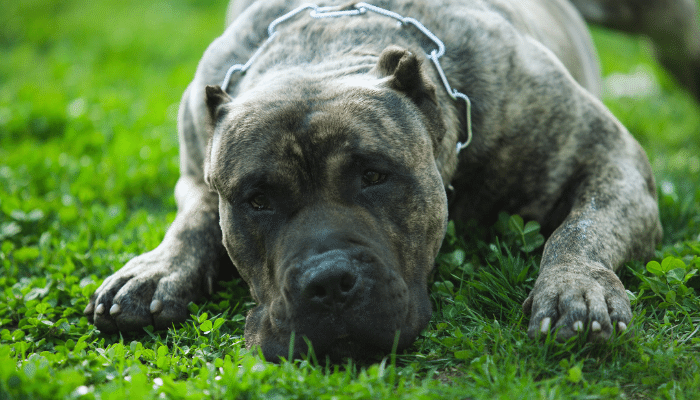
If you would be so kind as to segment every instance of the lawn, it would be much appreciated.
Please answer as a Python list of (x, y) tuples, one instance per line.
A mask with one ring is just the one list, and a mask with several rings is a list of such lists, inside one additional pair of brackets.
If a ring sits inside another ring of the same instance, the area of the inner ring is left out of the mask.
[[(227, 281), (208, 301), (190, 305), (192, 317), (181, 329), (157, 332), (148, 329), (132, 335), (102, 335), (81, 315), (89, 296), (106, 277), (132, 257), (156, 247), (175, 214), (173, 190), (178, 174), (176, 119), (178, 102), (204, 49), (223, 29), (226, 4), (199, 0), (97, 2), (84, 0), (0, 0), (0, 207), (0, 398), (138, 399), (143, 398), (487, 398), (700, 398), (700, 278), (692, 276), (700, 266), (700, 108), (653, 60), (647, 40), (594, 30), (606, 80), (605, 102), (648, 151), (656, 176), (665, 235), (653, 262), (630, 261), (621, 273), (636, 315), (627, 333), (601, 345), (574, 339), (565, 343), (527, 339), (527, 320), (519, 306), (534, 282), (542, 246), (537, 227), (505, 214), (495, 226), (450, 225), (431, 290), (435, 313), (430, 325), (406, 353), (332, 366), (313, 357), (277, 365), (263, 361), (256, 351), (245, 350), (242, 334), (245, 313), (253, 306), (243, 283)], [(647, 91), (625, 94), (625, 82), (642, 80)]]

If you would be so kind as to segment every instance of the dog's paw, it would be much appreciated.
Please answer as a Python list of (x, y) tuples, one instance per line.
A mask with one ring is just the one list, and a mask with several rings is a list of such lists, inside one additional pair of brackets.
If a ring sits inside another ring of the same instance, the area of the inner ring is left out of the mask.
[(587, 333), (589, 340), (608, 340), (614, 331), (621, 332), (627, 330), (632, 316), (629, 299), (621, 282), (614, 272), (601, 266), (560, 266), (541, 271), (533, 289), (523, 304), (523, 310), (531, 315), (528, 330), (528, 336), (533, 339), (548, 334), (551, 330), (558, 340), (566, 340), (574, 336)]
[(211, 269), (195, 264), (186, 257), (173, 257), (172, 252), (162, 251), (157, 249), (134, 258), (123, 267), (107, 278), (91, 297), (90, 301), (84, 312), (97, 328), (106, 333), (118, 331), (133, 331), (152, 324), (157, 329), (165, 329), (186, 320), (188, 313), (187, 304), (202, 296), (204, 290), (211, 292), (214, 278)]

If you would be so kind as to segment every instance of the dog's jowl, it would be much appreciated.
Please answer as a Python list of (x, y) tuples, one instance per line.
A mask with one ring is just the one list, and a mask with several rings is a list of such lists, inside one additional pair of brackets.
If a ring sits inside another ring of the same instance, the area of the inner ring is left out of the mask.
[[(487, 225), (501, 209), (539, 222), (548, 234), (538, 279), (523, 308), (530, 314), (528, 333), (532, 338), (553, 331), (562, 339), (586, 332), (591, 339), (604, 339), (628, 326), (632, 315), (627, 295), (614, 270), (627, 260), (649, 257), (661, 236), (654, 180), (645, 152), (597, 98), (600, 80), (595, 53), (584, 23), (574, 6), (563, 0), (452, 0), (380, 1), (370, 5), (330, 2), (289, 14), (303, 2), (274, 0), (255, 2), (235, 1), (230, 10), (230, 26), (207, 49), (179, 107), (181, 175), (175, 190), (179, 213), (159, 246), (119, 269), (96, 290), (85, 312), (102, 332), (137, 330), (149, 324), (164, 329), (188, 318), (187, 304), (211, 292), (216, 279), (234, 267), (249, 286), (257, 305), (246, 317), (245, 338), (248, 346), (259, 346), (270, 361), (287, 355), (292, 337), (296, 356), (307, 351), (306, 337), (318, 353), (335, 358), (390, 350), (397, 339), (399, 350), (410, 346), (432, 316), (427, 283), (449, 219), (476, 219)], [(448, 206), (445, 187), (455, 188)]]

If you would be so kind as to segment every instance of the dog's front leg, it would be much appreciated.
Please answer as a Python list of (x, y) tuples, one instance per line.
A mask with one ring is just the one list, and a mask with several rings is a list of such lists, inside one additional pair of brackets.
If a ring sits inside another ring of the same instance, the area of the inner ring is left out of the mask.
[(136, 257), (105, 280), (92, 296), (85, 312), (100, 330), (105, 332), (137, 330), (148, 325), (163, 329), (185, 320), (188, 315), (187, 304), (211, 291), (221, 263), (229, 260), (222, 243), (222, 235), (219, 225), (218, 196), (210, 191), (203, 181), (193, 176), (183, 175), (179, 180), (175, 191), (178, 208), (177, 216), (166, 234), (162, 243), (152, 251)]
[(646, 157), (635, 141), (626, 135), (626, 147), (623, 153), (611, 153), (607, 159), (590, 163), (573, 195), (571, 212), (546, 243), (538, 278), (532, 291), (523, 305), (525, 311), (531, 314), (528, 335), (533, 338), (554, 330), (558, 339), (563, 340), (587, 331), (592, 340), (609, 338), (613, 330), (625, 331), (632, 317), (629, 299), (621, 282), (614, 272), (626, 260), (650, 257), (661, 236), (661, 227), (658, 219), (655, 186)]

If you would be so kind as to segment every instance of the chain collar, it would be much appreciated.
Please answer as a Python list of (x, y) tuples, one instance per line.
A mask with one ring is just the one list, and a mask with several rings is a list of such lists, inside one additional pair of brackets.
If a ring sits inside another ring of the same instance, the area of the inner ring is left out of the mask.
[(471, 102), (468, 96), (451, 87), (438, 60), (445, 54), (445, 47), (443, 42), (416, 19), (402, 16), (396, 13), (364, 2), (354, 4), (354, 9), (338, 11), (334, 11), (334, 7), (320, 7), (314, 4), (305, 4), (275, 19), (268, 27), (268, 38), (255, 52), (245, 64), (235, 64), (229, 68), (221, 85), (225, 92), (228, 88), (232, 75), (237, 72), (245, 73), (265, 48), (277, 36), (276, 26), (290, 19), (305, 10), (310, 9), (309, 16), (316, 19), (327, 18), (332, 18), (363, 15), (369, 11), (381, 15), (397, 20), (401, 26), (408, 25), (413, 25), (434, 43), (438, 47), (426, 55), (433, 63), (441, 79), (445, 89), (452, 99), (465, 101), (468, 139), (464, 142), (458, 142), (456, 146), (457, 154), (471, 143), (472, 137)]

